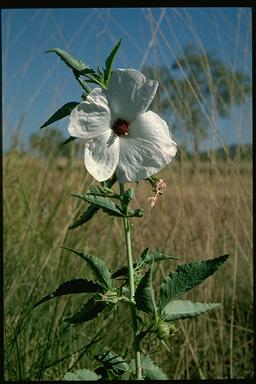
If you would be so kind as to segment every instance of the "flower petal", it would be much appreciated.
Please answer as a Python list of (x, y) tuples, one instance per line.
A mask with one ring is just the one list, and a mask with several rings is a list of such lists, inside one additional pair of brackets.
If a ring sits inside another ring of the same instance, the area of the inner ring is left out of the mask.
[(167, 124), (161, 117), (152, 111), (149, 111), (140, 115), (129, 127), (129, 131), (128, 136), (120, 137), (120, 151), (119, 162), (116, 170), (118, 181), (121, 183), (136, 181), (146, 178), (158, 172), (169, 163), (170, 163), (177, 151), (177, 146), (171, 137)]
[(118, 162), (119, 156), (120, 139), (117, 137), (112, 130), (106, 132), (94, 139), (90, 140), (86, 143), (85, 148), (84, 156), (85, 166), (88, 171), (94, 178), (100, 182), (106, 180), (111, 177), (115, 170)]
[(76, 106), (72, 111), (70, 115), (70, 123), (68, 127), (69, 134), (74, 137), (76, 137), (88, 140), (98, 136), (109, 130), (111, 130), (110, 125), (111, 116), (106, 97), (103, 90), (100, 88), (94, 88), (88, 95), (85, 101)]
[(122, 119), (130, 123), (140, 114), (146, 111), (153, 99), (156, 93), (158, 85), (158, 82), (154, 80), (146, 80), (145, 76), (140, 71), (132, 69), (120, 69), (113, 71), (111, 76), (109, 85), (106, 93), (112, 116), (113, 116), (112, 125), (117, 118)]

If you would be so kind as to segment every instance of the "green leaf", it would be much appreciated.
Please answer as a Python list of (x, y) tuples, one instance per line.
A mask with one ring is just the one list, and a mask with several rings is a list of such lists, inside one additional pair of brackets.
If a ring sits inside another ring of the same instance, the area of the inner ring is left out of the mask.
[(73, 137), (71, 136), (65, 140), (62, 144), (63, 145), (68, 144), (68, 143), (73, 141), (76, 140), (76, 137)]
[(83, 88), (85, 92), (83, 94), (83, 100), (85, 100), (87, 95), (90, 93), (90, 89), (87, 84), (86, 80), (83, 79), (81, 75), (77, 71), (73, 70), (74, 75), (76, 79), (82, 87)]
[(103, 301), (99, 301), (100, 297), (96, 294), (95, 296), (88, 300), (88, 302), (84, 305), (82, 309), (74, 315), (72, 317), (65, 319), (66, 322), (73, 323), (86, 322), (91, 320), (97, 317), (109, 304)]
[(91, 204), (87, 209), (73, 224), (69, 226), (69, 229), (73, 229), (89, 221), (100, 208), (100, 207), (97, 206), (93, 204)]
[(88, 194), (73, 194), (72, 196), (78, 197), (79, 198), (89, 203), (92, 203), (99, 207), (105, 212), (112, 216), (122, 217), (125, 215), (124, 214), (119, 207), (114, 204), (109, 198), (101, 196), (96, 196)]
[(121, 198), (121, 199), (125, 205), (128, 205), (130, 201), (134, 198), (134, 192), (132, 188), (129, 188), (129, 189), (125, 191)]
[(46, 53), (50, 53), (51, 52), (55, 53), (64, 61), (67, 66), (73, 70), (80, 72), (84, 72), (89, 69), (89, 66), (81, 61), (75, 58), (69, 53), (66, 51), (59, 48), (53, 48), (46, 51)]
[(67, 372), (65, 375), (63, 379), (63, 380), (68, 381), (96, 381), (100, 379), (101, 377), (93, 371), (86, 369), (81, 369), (74, 372), (75, 373)]
[[(79, 218), (79, 219), (74, 222), (69, 228), (69, 229), (73, 229), (85, 223), (91, 219), (100, 208), (100, 207), (94, 204), (91, 204), (87, 209)], [(102, 183), (104, 187), (111, 188), (116, 181), (116, 176), (114, 173), (114, 176), (110, 179), (107, 180)]]
[(115, 172), (112, 177), (113, 178), (111, 178), (107, 180), (102, 182), (101, 185), (103, 185), (103, 187), (107, 188), (111, 188), (115, 183), (117, 181), (117, 177)]
[(111, 279), (111, 273), (107, 264), (101, 259), (95, 256), (91, 256), (86, 254), (82, 252), (77, 251), (67, 247), (61, 247), (72, 252), (76, 254), (86, 261), (94, 274), (101, 284), (104, 289), (104, 292), (108, 291), (111, 287), (112, 284)]
[(142, 372), (145, 380), (168, 380), (168, 379), (164, 372), (156, 365), (155, 365), (149, 357), (147, 354), (142, 360)]
[(195, 262), (190, 263), (178, 266), (176, 271), (170, 273), (162, 284), (160, 288), (159, 296), (159, 300), (160, 308), (163, 309), (167, 305), (169, 301), (173, 300), (182, 295), (201, 283), (207, 278), (220, 268), (223, 264), (228, 258), (228, 254), (217, 258)]
[(112, 373), (116, 375), (120, 375), (124, 372), (128, 371), (129, 370), (129, 366), (128, 365), (122, 357), (110, 351), (107, 351), (95, 356), (96, 360), (97, 360), (103, 364), (107, 371), (112, 371)]
[(142, 209), (137, 209), (133, 211), (129, 211), (128, 213), (128, 217), (142, 217), (144, 214), (144, 210)]
[(120, 39), (107, 58), (105, 62), (104, 77), (104, 81), (107, 87), (110, 78), (112, 65), (113, 63), (114, 58), (121, 44), (121, 39)]
[[(168, 378), (162, 370), (156, 365), (153, 362), (148, 355), (141, 355), (141, 359), (142, 373), (144, 380), (168, 380)], [(135, 362), (133, 358), (130, 363), (130, 367), (134, 372), (135, 370)]]
[[(111, 277), (113, 278), (111, 279), (114, 279), (122, 276), (123, 277), (127, 277), (128, 273), (128, 268), (129, 267), (125, 266), (123, 267), (122, 267), (113, 273)], [(134, 265), (133, 263), (133, 268), (137, 267), (136, 266), (136, 262)]]
[(136, 262), (136, 263), (138, 266), (143, 264), (143, 262), (147, 257), (149, 253), (149, 247), (146, 247), (141, 253)]
[(149, 263), (154, 262), (166, 261), (172, 259), (178, 259), (177, 257), (173, 256), (166, 256), (163, 252), (159, 251), (150, 252), (146, 251), (148, 252), (145, 251), (150, 249), (148, 248), (146, 248), (138, 259), (137, 262), (137, 264), (142, 266)]
[(145, 274), (138, 285), (137, 290), (136, 288), (135, 297), (136, 307), (140, 310), (145, 312), (153, 316), (155, 316), (157, 312), (156, 304), (155, 303), (154, 292), (152, 284), (152, 266)]
[(61, 296), (64, 295), (82, 293), (88, 293), (103, 292), (102, 286), (100, 285), (96, 282), (85, 279), (75, 279), (73, 280), (67, 281), (62, 284), (52, 293), (46, 296), (33, 306), (33, 308), (34, 308), (43, 303), (55, 297)]
[(88, 188), (90, 189), (90, 193), (92, 194), (96, 194), (103, 195), (103, 193), (100, 187), (96, 185), (92, 185)]
[(197, 303), (199, 302), (194, 303), (190, 301), (184, 300), (174, 300), (170, 302), (164, 307), (164, 308), (162, 312), (163, 318), (164, 316), (165, 321), (173, 321), (181, 319), (190, 318), (192, 318), (214, 309), (219, 307), (222, 304), (218, 303)]
[(80, 103), (76, 102), (68, 102), (55, 112), (40, 128), (41, 129), (63, 118), (69, 115), (70, 115), (71, 111)]
[[(137, 260), (136, 263), (133, 264), (133, 268), (137, 270), (142, 268), (143, 266), (151, 263), (154, 262), (166, 261), (170, 259), (178, 259), (177, 257), (173, 256), (167, 256), (165, 255), (160, 251), (149, 252), (149, 248), (145, 248)], [(121, 276), (127, 276), (128, 274), (128, 270), (127, 266), (123, 266), (125, 267), (122, 267), (112, 274), (112, 279), (117, 278)]]

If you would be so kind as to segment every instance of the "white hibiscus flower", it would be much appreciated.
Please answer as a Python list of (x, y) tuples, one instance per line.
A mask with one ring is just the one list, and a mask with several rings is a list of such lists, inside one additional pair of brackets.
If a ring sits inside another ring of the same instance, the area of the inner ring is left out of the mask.
[(85, 140), (85, 149), (84, 156), (85, 166), (89, 173), (98, 181), (103, 181), (109, 179), (115, 171), (120, 183), (137, 181), (148, 177), (156, 173), (170, 162), (176, 154), (177, 146), (173, 140), (167, 124), (158, 114), (147, 110), (157, 92), (158, 81), (147, 80), (143, 74), (137, 70), (129, 69), (113, 70), (107, 91), (97, 87), (91, 91), (85, 101), (81, 103), (72, 110), (68, 130), (71, 136)]

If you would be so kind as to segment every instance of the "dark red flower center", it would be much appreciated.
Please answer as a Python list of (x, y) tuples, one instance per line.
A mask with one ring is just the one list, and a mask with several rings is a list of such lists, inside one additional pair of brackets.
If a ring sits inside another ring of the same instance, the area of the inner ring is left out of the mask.
[(119, 119), (114, 123), (114, 125), (112, 127), (113, 130), (118, 136), (123, 135), (128, 135), (128, 128), (129, 124), (125, 120)]

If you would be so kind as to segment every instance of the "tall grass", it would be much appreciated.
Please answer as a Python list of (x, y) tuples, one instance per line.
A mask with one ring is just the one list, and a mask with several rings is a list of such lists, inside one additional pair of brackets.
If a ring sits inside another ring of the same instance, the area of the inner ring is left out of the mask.
[[(100, 213), (86, 225), (73, 230), (67, 229), (85, 206), (70, 193), (86, 191), (93, 179), (85, 171), (82, 159), (72, 158), (65, 168), (59, 167), (57, 160), (51, 152), (47, 158), (34, 158), (29, 152), (19, 151), (19, 134), (12, 150), (3, 157), (4, 227), (4, 272), (5, 380), (52, 380), (61, 379), (64, 373), (78, 367), (95, 368), (94, 355), (107, 348), (128, 358), (131, 352), (131, 331), (126, 325), (126, 307), (121, 308), (117, 313), (83, 324), (71, 326), (62, 320), (73, 313), (84, 301), (83, 295), (64, 297), (45, 304), (32, 311), (32, 306), (40, 297), (55, 289), (63, 281), (79, 277), (88, 277), (88, 271), (82, 261), (61, 248), (63, 244), (102, 257), (115, 269), (122, 264), (125, 256), (124, 241), (118, 219), (107, 217)], [(159, 199), (155, 208), (151, 209), (147, 199), (152, 193), (149, 185), (145, 182), (135, 185), (136, 195), (133, 207), (145, 207), (144, 218), (133, 220), (132, 232), (134, 257), (138, 255), (146, 245), (155, 250), (160, 248), (167, 254), (178, 256), (180, 263), (214, 257), (227, 253), (231, 256), (222, 270), (187, 296), (195, 301), (223, 302), (223, 306), (219, 310), (192, 320), (183, 320), (178, 323), (179, 332), (170, 339), (170, 352), (166, 351), (152, 339), (150, 343), (142, 345), (144, 350), (148, 350), (154, 361), (173, 379), (203, 379), (252, 378), (253, 369), (252, 290), (253, 286), (252, 249), (252, 178), (251, 159), (241, 159), (238, 140), (238, 153), (233, 159), (227, 152), (225, 160), (218, 160), (214, 151), (209, 151), (208, 161), (193, 163), (182, 151), (173, 163), (160, 173), (169, 187)], [(142, 9), (143, 20), (151, 29), (151, 36), (146, 51), (141, 50), (141, 68), (146, 62), (158, 66), (160, 59), (169, 63), (171, 57), (175, 60), (174, 44), (182, 51), (172, 27), (175, 16), (188, 25), (188, 32), (202, 50), (206, 50), (197, 34), (186, 10), (174, 9), (162, 9), (157, 19), (150, 9)], [(242, 8), (238, 12), (238, 26), (230, 26), (230, 37), (234, 36), (238, 56), (243, 55), (245, 63), (247, 53), (239, 36), (239, 25), (247, 16)], [(208, 117), (212, 142), (225, 147), (223, 136), (219, 130), (214, 109), (205, 112)], [(208, 20), (216, 26), (216, 38), (222, 39), (220, 8)], [(244, 113), (235, 122), (232, 114), (229, 123), (234, 123), (238, 138), (243, 139)], [(164, 276), (178, 264), (175, 260), (157, 269), (158, 276)], [(24, 77), (37, 51), (33, 47), (30, 61), (22, 73)], [(139, 51), (138, 45), (129, 33), (125, 31), (133, 46)], [(115, 39), (109, 28), (110, 23), (105, 23), (105, 29), (111, 39)], [(9, 47), (15, 48), (18, 41), (9, 41)], [(162, 27), (164, 22), (169, 24), (168, 34)], [(200, 102), (200, 92), (195, 87), (194, 92)], [(41, 116), (42, 122), (48, 118), (49, 112)], [(49, 12), (40, 25), (45, 25)], [(180, 136), (186, 141), (185, 130)], [(35, 98), (42, 90), (39, 85)], [(98, 17), (104, 19), (102, 9)], [(109, 10), (108, 21), (113, 21)], [(33, 106), (33, 94), (29, 102)], [(24, 32), (20, 29), (19, 40)], [(119, 328), (112, 326), (114, 320)], [(61, 37), (61, 28), (56, 27)], [(64, 46), (60, 37), (59, 46)]]
[[(88, 225), (69, 231), (68, 226), (81, 209), (81, 204), (69, 195), (73, 192), (86, 190), (92, 179), (88, 175), (84, 176), (83, 165), (79, 162), (60, 171), (51, 159), (39, 160), (11, 153), (4, 160), (5, 174), (4, 195), (5, 319), (5, 340), (6, 378), (12, 379), (31, 378), (37, 379), (58, 378), (77, 360), (78, 351), (87, 345), (101, 329), (104, 339), (90, 348), (78, 363), (87, 367), (92, 365), (92, 356), (106, 347), (114, 348), (116, 352), (123, 354), (129, 353), (124, 347), (131, 331), (121, 326), (126, 320), (125, 308), (115, 315), (119, 318), (120, 329), (112, 329), (112, 318), (70, 327), (62, 319), (71, 314), (83, 301), (83, 297), (66, 297), (43, 305), (32, 312), (32, 306), (41, 296), (53, 290), (62, 282), (72, 278), (89, 276), (83, 262), (60, 248), (63, 244), (103, 257), (114, 269), (120, 266), (125, 255), (122, 229), (116, 219), (101, 216), (100, 220), (93, 219)], [(199, 319), (180, 322), (180, 333), (171, 339), (171, 353), (163, 352), (153, 343), (149, 347), (150, 351), (172, 378), (228, 378), (232, 369), (234, 377), (250, 377), (252, 373), (252, 292), (251, 193), (251, 167), (249, 162), (243, 165), (247, 168), (238, 178), (248, 193), (246, 197), (234, 174), (230, 172), (227, 164), (225, 172), (218, 170), (223, 164), (203, 164), (205, 169), (193, 173), (190, 164), (181, 160), (161, 173), (169, 187), (153, 210), (149, 208), (147, 198), (152, 193), (146, 182), (137, 187), (137, 200), (133, 206), (144, 206), (146, 211), (145, 218), (133, 222), (133, 239), (134, 255), (138, 255), (145, 243), (153, 249), (161, 248), (168, 254), (179, 256), (181, 262), (214, 257), (226, 253), (230, 253), (230, 261), (221, 272), (205, 283), (192, 294), (191, 299), (199, 301), (223, 302), (223, 308)], [(159, 268), (158, 274), (164, 276), (170, 270), (175, 268), (176, 262)]]

